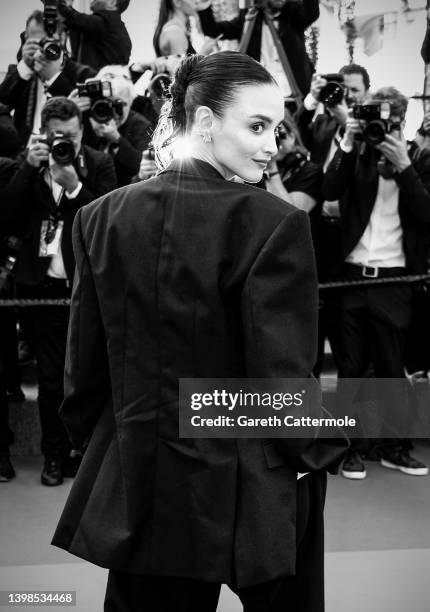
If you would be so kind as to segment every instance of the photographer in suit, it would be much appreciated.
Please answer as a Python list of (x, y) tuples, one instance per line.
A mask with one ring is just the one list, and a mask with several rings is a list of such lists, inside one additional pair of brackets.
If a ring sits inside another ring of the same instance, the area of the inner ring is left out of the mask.
[(31, 133), (38, 133), (41, 125), (41, 111), (47, 99), (54, 96), (68, 95), (75, 87), (77, 82), (93, 76), (95, 72), (90, 67), (76, 63), (65, 56), (60, 35), (56, 34), (54, 38), (58, 53), (46, 54), (39, 43), (46, 37), (44, 11), (37, 10), (30, 15), (26, 23), (25, 36), (25, 41), (19, 53), (20, 59), (17, 65), (10, 65), (7, 73), (3, 81), (0, 85), (0, 101), (14, 110), (14, 122), (20, 138), (22, 148), (27, 145)]
[[(75, 265), (71, 239), (71, 229), (75, 214), (81, 207), (116, 187), (115, 170), (110, 156), (82, 145), (82, 118), (79, 108), (71, 101), (62, 97), (49, 100), (43, 108), (41, 116), (42, 135), (34, 137), (24, 156), (16, 165), (16, 172), (4, 191), (0, 213), (0, 221), (9, 225), (13, 234), (22, 238), (23, 243), (16, 267), (17, 296), (22, 298), (57, 299), (70, 297)], [(45, 459), (41, 480), (44, 485), (51, 486), (61, 484), (67, 465), (62, 465), (72, 447), (57, 413), (63, 397), (63, 377), (68, 318), (68, 308), (60, 306), (47, 306), (28, 309), (27, 316), (35, 335), (38, 367), (39, 408), (42, 431), (41, 449)]]
[[(325, 174), (323, 188), (325, 197), (330, 200), (340, 199), (340, 211), (343, 263), (341, 271), (342, 279), (385, 278), (401, 275), (425, 272), (430, 212), (430, 151), (424, 151), (422, 155), (411, 159), (403, 133), (408, 100), (393, 86), (376, 91), (371, 103), (355, 108), (353, 117), (347, 119), (344, 136)], [(364, 376), (370, 358), (376, 378), (404, 379), (404, 347), (411, 314), (412, 290), (406, 283), (365, 287), (351, 287), (339, 295), (337, 317), (338, 325), (333, 351), (340, 378), (359, 378)], [(380, 446), (381, 462), (382, 466), (413, 475), (427, 475), (428, 468), (410, 455), (411, 446), (410, 441), (387, 439)], [(355, 446), (348, 454), (341, 474), (350, 479), (366, 478), (365, 466)]]
[(112, 95), (105, 99), (106, 104), (102, 108), (102, 113), (92, 111), (94, 100), (87, 96), (82, 96), (77, 89), (69, 96), (80, 108), (84, 115), (85, 128), (84, 133), (84, 142), (97, 150), (101, 150), (111, 155), (114, 161), (119, 186), (130, 184), (132, 180), (138, 173), (143, 151), (147, 148), (151, 134), (150, 122), (139, 113), (130, 108), (136, 95), (128, 68), (124, 66), (106, 66), (100, 70), (97, 76), (101, 83), (109, 83)]
[[(256, 6), (266, 9), (278, 32), (281, 43), (288, 58), (291, 68), (300, 91), (304, 94), (309, 91), (313, 67), (305, 49), (304, 32), (319, 16), (319, 0), (305, 0), (298, 2), (294, 0), (267, 0), (263, 2), (254, 2)], [(285, 97), (291, 93), (275, 47), (267, 25), (264, 23), (262, 11), (260, 9), (247, 51), (250, 56), (259, 61), (277, 80)], [(208, 36), (215, 38), (222, 34), (224, 39), (241, 39), (243, 29), (248, 9), (241, 9), (238, 16), (230, 21), (215, 22), (210, 2), (200, 2), (198, 12), (203, 32)]]
[(91, 14), (82, 13), (72, 8), (73, 0), (58, 0), (58, 10), (63, 19), (64, 26), (68, 29), (72, 48), (72, 57), (77, 61), (90, 66), (96, 71), (108, 64), (120, 64), (125, 65), (129, 62), (132, 45), (127, 29), (121, 18), (121, 14), (128, 8), (130, 0), (92, 0), (90, 4)]

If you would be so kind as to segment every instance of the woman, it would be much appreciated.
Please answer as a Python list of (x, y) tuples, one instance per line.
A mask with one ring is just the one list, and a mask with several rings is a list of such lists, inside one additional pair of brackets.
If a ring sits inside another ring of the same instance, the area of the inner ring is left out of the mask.
[(192, 0), (161, 0), (158, 21), (153, 40), (153, 44), (157, 57), (179, 54), (193, 54), (195, 51), (191, 43), (189, 31), (190, 29), (189, 18), (197, 13)]
[[(54, 544), (110, 570), (104, 611), (141, 611), (143, 600), (148, 610), (215, 612), (221, 583), (228, 583), (239, 595), (246, 611), (273, 612), (285, 607), (302, 612), (323, 611), (323, 553), (322, 510), (325, 487), (324, 467), (337, 462), (341, 449), (307, 440), (278, 440), (264, 444), (258, 439), (201, 439), (178, 436), (178, 380), (186, 378), (309, 377), (315, 358), (317, 287), (307, 215), (261, 189), (228, 180), (236, 175), (256, 184), (276, 150), (275, 129), (283, 115), (283, 97), (269, 73), (249, 56), (224, 51), (210, 56), (190, 56), (181, 63), (171, 87), (171, 99), (163, 110), (155, 139), (155, 153), (165, 169), (152, 179), (115, 191), (78, 212), (74, 235), (78, 270), (72, 306), (65, 398), (61, 414), (75, 445), (88, 447), (54, 538)], [(172, 150), (179, 138), (186, 139), (190, 157), (172, 160)], [(309, 402), (307, 413), (320, 414), (319, 404)], [(297, 471), (310, 473), (297, 481)]]

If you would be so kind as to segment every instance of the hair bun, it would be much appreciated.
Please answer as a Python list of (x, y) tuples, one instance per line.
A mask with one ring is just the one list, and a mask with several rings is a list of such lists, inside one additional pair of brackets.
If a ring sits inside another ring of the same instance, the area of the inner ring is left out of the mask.
[(184, 58), (179, 65), (174, 75), (174, 78), (169, 90), (171, 95), (172, 113), (175, 114), (184, 108), (186, 92), (189, 85), (192, 80), (192, 75), (196, 67), (203, 58), (205, 56), (194, 54), (193, 55), (189, 55)]

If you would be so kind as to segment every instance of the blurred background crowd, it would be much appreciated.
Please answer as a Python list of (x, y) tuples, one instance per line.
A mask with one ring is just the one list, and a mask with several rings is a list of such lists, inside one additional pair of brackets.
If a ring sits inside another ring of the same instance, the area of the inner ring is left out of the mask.
[[(72, 247), (72, 225), (76, 210), (115, 188), (151, 178), (157, 171), (151, 139), (177, 64), (185, 54), (209, 54), (225, 49), (242, 50), (261, 62), (275, 77), (285, 96), (285, 119), (277, 128), (278, 150), (256, 188), (265, 189), (309, 213), (320, 283), (341, 280), (346, 285), (338, 291), (321, 291), (319, 347), (314, 373), (321, 376), (329, 346), (338, 380), (366, 377), (427, 381), (430, 368), (430, 320), (426, 275), (429, 270), (430, 189), (430, 55), (429, 2), (377, 2), (337, 0), (255, 0), (240, 4), (235, 0), (91, 0), (49, 0), (26, 2), (3, 13), (0, 98), (0, 298), (10, 301), (0, 306), (0, 483), (16, 476), (10, 456), (15, 441), (9, 418), (10, 405), (25, 400), (22, 385), (23, 367), (30, 363), (36, 368), (43, 463), (41, 483), (53, 487), (76, 474), (81, 456), (72, 447), (57, 413), (62, 401), (68, 313), (75, 264)], [(366, 477), (365, 459), (378, 460), (382, 466), (415, 476), (426, 476), (429, 468), (414, 456), (411, 439), (354, 440), (342, 468), (343, 477), (360, 480)], [(24, 307), (20, 300), (43, 300), (43, 305)], [(422, 282), (409, 282), (412, 275)]]

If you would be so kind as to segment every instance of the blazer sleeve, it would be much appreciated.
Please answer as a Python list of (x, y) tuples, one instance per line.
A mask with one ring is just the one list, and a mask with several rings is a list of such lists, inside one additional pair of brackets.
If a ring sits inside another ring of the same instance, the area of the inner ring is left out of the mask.
[(89, 262), (82, 229), (82, 210), (79, 210), (74, 221), (72, 233), (73, 246), (76, 262), (76, 269), (72, 294), (64, 379), (65, 391), (64, 400), (60, 409), (60, 416), (76, 449), (85, 447), (102, 412), (111, 397), (111, 389), (106, 340), (94, 282)]
[[(294, 211), (281, 221), (264, 245), (251, 268), (243, 292), (242, 306), (247, 374), (251, 378), (310, 378), (316, 358), (318, 306), (318, 285), (308, 216), (302, 211)], [(265, 453), (270, 463), (270, 456), (277, 455), (281, 461), (298, 471), (312, 471), (326, 468), (336, 472), (338, 462), (349, 445), (341, 429), (334, 430), (330, 439), (318, 437), (318, 428), (309, 429), (309, 438), (297, 438), (274, 439), (264, 444)], [(308, 386), (311, 397), (301, 415), (319, 419), (325, 412), (321, 404), (321, 395), (318, 382)]]
[(126, 131), (122, 135), (118, 143), (118, 148), (115, 157), (115, 164), (123, 167), (133, 173), (137, 174), (142, 157), (142, 153), (147, 147), (151, 138), (150, 131), (150, 123), (143, 118), (133, 116), (133, 120)]
[(222, 34), (224, 39), (240, 39), (242, 34), (243, 20), (241, 13), (231, 21), (221, 21), (217, 22), (214, 18), (212, 8), (208, 6), (208, 8), (198, 12), (203, 33), (208, 36), (214, 38)]
[(307, 28), (319, 18), (320, 11), (319, 10), (319, 0), (304, 0), (299, 3), (294, 3), (295, 10), (291, 16), (292, 21), (295, 25), (303, 30)]
[(430, 153), (424, 149), (422, 155), (422, 160), (419, 160), (415, 166), (411, 164), (402, 172), (396, 176), (396, 181), (399, 187), (405, 195), (405, 201), (411, 214), (418, 223), (430, 223)]
[(60, 2), (58, 7), (59, 11), (63, 17), (65, 25), (69, 28), (80, 32), (87, 36), (96, 40), (102, 40), (106, 30), (106, 25), (103, 16), (99, 14), (95, 14), (87, 15), (76, 10), (62, 2)]

